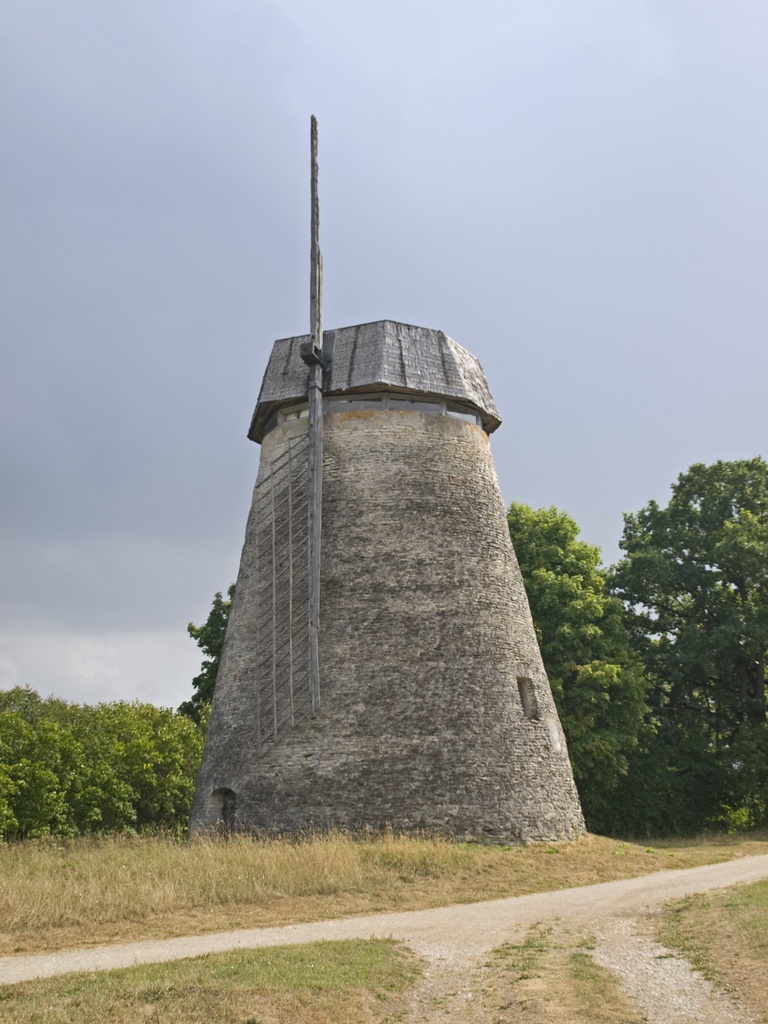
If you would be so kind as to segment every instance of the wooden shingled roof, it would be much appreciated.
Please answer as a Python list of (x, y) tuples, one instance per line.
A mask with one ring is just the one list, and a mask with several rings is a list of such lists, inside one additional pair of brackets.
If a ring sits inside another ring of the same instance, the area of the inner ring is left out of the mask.
[[(388, 390), (455, 400), (473, 407), (480, 413), (484, 427), (489, 434), (502, 422), (478, 359), (441, 331), (385, 320), (324, 332), (323, 345), (328, 361), (324, 393), (330, 395)], [(259, 443), (262, 439), (265, 422), (276, 408), (306, 398), (308, 369), (301, 356), (301, 348), (310, 340), (308, 335), (276, 340), (269, 360), (248, 436)]]

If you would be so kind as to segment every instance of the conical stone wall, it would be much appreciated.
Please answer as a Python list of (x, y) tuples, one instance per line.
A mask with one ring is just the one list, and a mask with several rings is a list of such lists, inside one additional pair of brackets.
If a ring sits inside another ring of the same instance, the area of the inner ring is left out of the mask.
[(520, 572), (512, 549), (481, 407), (477, 419), (436, 414), (429, 403), (362, 401), (360, 389), (352, 406), (329, 399), (324, 418), (324, 457), (320, 647), (321, 704), (315, 718), (309, 716), (306, 683), (306, 418), (287, 418), (263, 434), (261, 462), (190, 826), (212, 827), (223, 818), (236, 827), (293, 832), (315, 827), (342, 826), (444, 831), (463, 838), (524, 842), (579, 835), (584, 827), (563, 735), (541, 659)]

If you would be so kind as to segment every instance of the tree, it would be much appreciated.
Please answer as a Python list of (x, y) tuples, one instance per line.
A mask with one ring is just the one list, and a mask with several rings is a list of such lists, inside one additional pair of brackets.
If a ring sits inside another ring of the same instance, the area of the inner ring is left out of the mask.
[(189, 622), (188, 632), (205, 654), (200, 673), (191, 681), (195, 692), (189, 701), (183, 702), (178, 709), (179, 713), (186, 716), (199, 723), (204, 716), (204, 708), (210, 705), (212, 700), (232, 602), (235, 588), (234, 584), (228, 588), (228, 598), (223, 600), (221, 592), (217, 592), (214, 597), (211, 610), (205, 623), (201, 627)]
[(27, 723), (18, 713), (0, 711), (0, 821), (4, 835), (35, 838), (49, 834), (72, 835), (76, 833), (67, 802), (67, 754), (73, 752), (71, 740), (55, 723), (44, 720), (34, 724)]
[(613, 591), (625, 602), (636, 649), (642, 655), (653, 683), (650, 699), (661, 724), (657, 737), (631, 771), (637, 828), (691, 831), (707, 826), (761, 825), (768, 822), (768, 725), (766, 721), (766, 652), (768, 648), (768, 464), (759, 457), (749, 460), (695, 465), (679, 476), (666, 509), (652, 501), (638, 513), (626, 516), (621, 546), (626, 554), (613, 571)]
[(118, 702), (93, 706), (73, 704), (54, 698), (42, 699), (32, 689), (20, 687), (0, 694), (0, 838), (19, 839), (49, 835), (70, 836), (85, 832), (150, 827), (178, 828), (185, 826), (203, 746), (203, 730), (185, 717), (149, 704)]
[(92, 820), (91, 827), (111, 829), (130, 827), (162, 827), (172, 829), (186, 822), (202, 752), (203, 734), (189, 718), (167, 709), (136, 701), (131, 703), (121, 702), (79, 707), (73, 720), (72, 731), (97, 767), (92, 777), (94, 790), (104, 794), (95, 806), (99, 816)]
[(620, 828), (622, 780), (629, 768), (629, 757), (649, 727), (645, 697), (646, 683), (640, 659), (633, 650), (624, 624), (621, 603), (609, 594), (599, 549), (578, 539), (579, 529), (573, 518), (554, 508), (536, 510), (513, 502), (508, 511), (509, 528), (523, 576), (544, 661), (567, 741), (576, 781), (588, 825), (595, 832)]

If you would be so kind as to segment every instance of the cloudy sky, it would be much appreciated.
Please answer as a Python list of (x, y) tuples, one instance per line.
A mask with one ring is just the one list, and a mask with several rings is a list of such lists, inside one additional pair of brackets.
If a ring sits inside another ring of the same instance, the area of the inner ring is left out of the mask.
[(610, 562), (617, 558), (623, 513), (668, 496), (670, 483), (693, 462), (768, 456), (765, 388), (768, 365), (768, 4), (759, 0), (324, 0), (4, 0), (0, 17), (0, 332), (0, 689), (21, 683), (80, 702), (138, 698), (173, 707), (188, 696), (200, 657), (185, 624), (204, 621), (213, 595), (234, 580), (259, 453), (246, 434), (271, 342), (308, 329), (308, 138), (310, 113), (320, 120), (321, 241), (325, 265), (325, 325), (334, 327), (387, 318), (443, 330), (480, 357), (505, 422), (492, 441), (505, 500), (565, 509)]

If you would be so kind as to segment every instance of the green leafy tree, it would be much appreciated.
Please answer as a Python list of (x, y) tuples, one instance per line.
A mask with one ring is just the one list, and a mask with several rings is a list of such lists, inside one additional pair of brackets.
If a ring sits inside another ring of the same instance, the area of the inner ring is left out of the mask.
[(73, 704), (53, 698), (44, 700), (28, 687), (0, 693), (0, 836), (9, 839), (54, 835), (67, 836), (94, 831), (155, 827), (176, 829), (185, 825), (204, 742), (203, 729), (182, 715), (147, 704), (118, 702), (93, 706)]
[(26, 838), (36, 838), (54, 833), (68, 835), (74, 833), (68, 811), (62, 767), (62, 737), (56, 723), (42, 722), (35, 726), (25, 722), (21, 716), (12, 712), (0, 712), (0, 783), (4, 788), (0, 801), (0, 818), (4, 819), (5, 831)]
[(629, 758), (649, 729), (645, 697), (646, 683), (640, 659), (633, 650), (624, 624), (621, 603), (609, 594), (599, 549), (578, 539), (579, 529), (573, 518), (554, 508), (536, 510), (513, 502), (508, 511), (509, 528), (523, 576), (544, 661), (562, 724), (588, 825), (594, 832), (620, 828), (623, 779), (629, 769)]
[(633, 807), (637, 829), (693, 831), (707, 825), (760, 825), (768, 823), (768, 726), (766, 722), (766, 651), (768, 647), (768, 465), (761, 457), (749, 460), (695, 465), (679, 476), (666, 509), (652, 501), (636, 514), (626, 516), (622, 547), (626, 554), (613, 571), (613, 588), (626, 605), (636, 648), (643, 657), (653, 684), (650, 697), (661, 729), (643, 757), (632, 767)]
[(194, 693), (190, 700), (182, 703), (178, 709), (179, 713), (199, 722), (205, 718), (205, 709), (212, 701), (215, 685), (235, 588), (233, 583), (228, 589), (228, 599), (223, 598), (221, 592), (217, 592), (214, 597), (211, 610), (205, 623), (201, 627), (189, 622), (188, 633), (195, 640), (206, 656), (202, 662), (201, 671), (192, 681)]
[(99, 768), (93, 779), (94, 789), (103, 795), (97, 806), (100, 817), (95, 827), (112, 829), (130, 827), (162, 826), (171, 829), (185, 821), (192, 798), (197, 770), (202, 753), (203, 735), (191, 720), (170, 710), (139, 702), (116, 702), (80, 708), (73, 725), (74, 731)]

